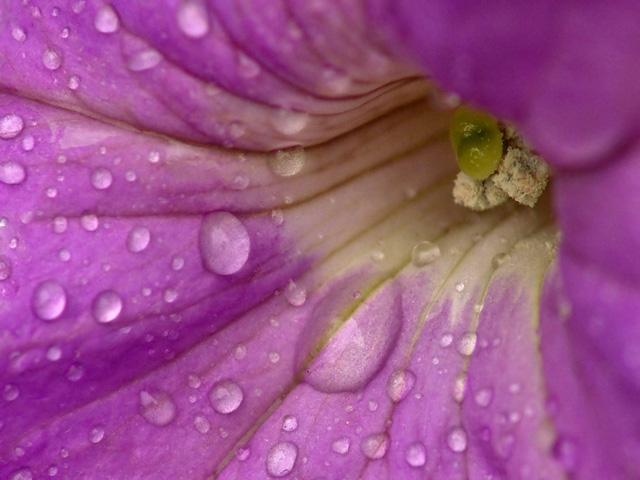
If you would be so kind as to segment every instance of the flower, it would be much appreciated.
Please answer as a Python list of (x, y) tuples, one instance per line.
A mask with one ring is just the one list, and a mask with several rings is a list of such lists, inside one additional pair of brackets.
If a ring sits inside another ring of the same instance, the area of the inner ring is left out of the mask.
[[(292, 2), (286, 6), (262, 2), (98, 2), (71, 0), (63, 5), (25, 1), (5, 6), (0, 52), (0, 246), (0, 477), (12, 478), (393, 478), (638, 478), (638, 294), (635, 134), (635, 78), (633, 14), (601, 6), (493, 6), (482, 16), (470, 1), (427, 5), (409, 0), (358, 2)], [(421, 100), (433, 91), (402, 58), (414, 59), (444, 86), (516, 123), (556, 169), (553, 203), (563, 235), (559, 262), (555, 262), (557, 237), (548, 205), (533, 210), (507, 207), (480, 215), (455, 207), (449, 195), (455, 167), (446, 138), (449, 113)], [(610, 69), (601, 67), (612, 51), (621, 57)], [(556, 84), (531, 82), (551, 73)]]

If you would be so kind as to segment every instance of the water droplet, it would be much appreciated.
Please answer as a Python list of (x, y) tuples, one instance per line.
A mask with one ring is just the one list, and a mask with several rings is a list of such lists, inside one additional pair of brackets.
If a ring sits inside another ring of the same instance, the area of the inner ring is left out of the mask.
[(20, 164), (16, 162), (12, 161), (7, 161), (0, 164), (0, 182), (10, 185), (14, 185), (22, 183), (26, 177), (26, 171), (24, 167)]
[(297, 307), (302, 306), (306, 301), (307, 292), (305, 288), (294, 283), (291, 279), (288, 284), (285, 288), (284, 294), (286, 299), (291, 306)]
[(493, 397), (493, 389), (490, 387), (486, 387), (480, 389), (475, 393), (474, 398), (477, 405), (481, 407), (486, 407), (490, 405), (492, 401)]
[(349, 452), (350, 448), (350, 441), (348, 437), (340, 437), (332, 442), (332, 450), (336, 453), (341, 455), (345, 455)]
[(199, 433), (204, 434), (208, 433), (210, 431), (211, 425), (208, 419), (205, 417), (201, 415), (197, 415), (194, 419), (194, 426)]
[(68, 224), (66, 217), (58, 216), (54, 218), (53, 223), (53, 231), (56, 233), (63, 233), (66, 231)]
[(273, 445), (267, 452), (266, 465), (267, 472), (273, 477), (279, 478), (287, 476), (293, 469), (296, 463), (298, 453), (298, 449), (296, 445), (290, 442), (280, 442)]
[(435, 244), (428, 241), (423, 241), (414, 246), (412, 254), (412, 263), (417, 267), (422, 267), (427, 265), (433, 262), (440, 257), (441, 253), (440, 248)]
[(298, 426), (298, 421), (296, 417), (292, 415), (287, 415), (283, 417), (282, 422), (282, 429), (287, 432), (292, 432), (296, 430)]
[(60, 347), (56, 345), (52, 345), (54, 346), (49, 347), (46, 352), (46, 356), (49, 361), (59, 361), (62, 356), (62, 351)]
[(389, 436), (385, 433), (379, 433), (366, 436), (361, 443), (361, 449), (363, 454), (368, 458), (372, 460), (379, 459), (385, 456), (389, 445)]
[(243, 400), (244, 396), (243, 392), (237, 383), (229, 379), (224, 379), (215, 383), (209, 393), (209, 399), (211, 404), (215, 411), (222, 414), (228, 414), (233, 412), (239, 408)]
[(19, 389), (14, 385), (8, 384), (4, 386), (2, 394), (3, 398), (7, 401), (13, 401), (17, 399), (19, 395)]
[(476, 347), (477, 339), (477, 335), (472, 332), (468, 332), (463, 334), (459, 341), (457, 346), (458, 352), (462, 355), (468, 356), (472, 355)]
[(131, 252), (136, 253), (141, 252), (147, 248), (150, 242), (151, 236), (149, 229), (145, 227), (139, 226), (135, 226), (129, 233), (126, 242), (127, 247)]
[(405, 459), (408, 465), (415, 467), (422, 467), (426, 462), (426, 450), (424, 446), (421, 442), (414, 442), (408, 446), (405, 452)]
[(24, 151), (32, 151), (35, 145), (35, 141), (33, 136), (29, 134), (28, 134), (23, 137), (21, 144)]
[(445, 333), (441, 335), (439, 343), (441, 347), (445, 348), (449, 346), (450, 346), (453, 341), (453, 335), (450, 333)]
[(25, 30), (21, 27), (17, 26), (12, 29), (12, 36), (15, 40), (19, 42), (23, 42), (26, 41), (27, 37)]
[(227, 212), (214, 212), (205, 217), (202, 224), (199, 237), (200, 252), (205, 266), (209, 271), (222, 275), (229, 275), (237, 272), (247, 263), (251, 244), (248, 232), (242, 223), (233, 215)]
[(461, 373), (454, 378), (452, 389), (452, 395), (454, 399), (457, 403), (461, 403), (464, 399), (466, 392), (467, 383), (465, 374)]
[(180, 271), (184, 266), (184, 258), (180, 256), (174, 256), (172, 260), (171, 265), (171, 269), (175, 271)]
[(32, 299), (32, 305), (34, 312), (38, 318), (48, 321), (56, 320), (63, 312), (65, 308), (67, 299), (65, 289), (57, 282), (50, 279), (39, 284), (35, 290)]
[(457, 292), (462, 292), (464, 290), (465, 286), (466, 285), (462, 282), (458, 282), (457, 284), (456, 282), (455, 288)]
[(279, 109), (269, 117), (272, 125), (279, 132), (285, 135), (290, 136), (297, 134), (306, 128), (309, 118), (309, 114), (305, 112), (299, 112), (287, 109)]
[(93, 214), (85, 214), (80, 218), (80, 223), (83, 229), (90, 232), (96, 231), (99, 225), (99, 220), (97, 216)]
[(89, 433), (89, 441), (94, 444), (96, 444), (102, 441), (104, 437), (105, 433), (104, 427), (100, 425), (99, 425), (92, 427)]
[(67, 84), (68, 88), (72, 90), (77, 90), (79, 87), (80, 83), (80, 79), (77, 75), (73, 75), (68, 78)]
[(95, 319), (100, 323), (109, 323), (117, 319), (120, 315), (122, 311), (123, 305), (121, 297), (115, 292), (111, 290), (101, 292), (95, 298), (92, 305), (92, 312)]
[(24, 123), (23, 119), (19, 116), (15, 114), (8, 114), (0, 118), (0, 138), (5, 139), (10, 139), (15, 137), (20, 134), (24, 127)]
[(67, 379), (72, 382), (78, 382), (84, 375), (84, 367), (77, 363), (73, 363), (69, 368), (66, 373)]
[(447, 445), (453, 452), (460, 453), (466, 450), (467, 446), (467, 435), (465, 431), (462, 427), (453, 427), (449, 432), (447, 436)]
[(60, 34), (60, 37), (64, 39), (66, 39), (69, 37), (70, 33), (70, 29), (66, 27), (64, 28), (63, 28)]
[(108, 188), (112, 185), (113, 177), (111, 173), (108, 169), (103, 167), (99, 167), (92, 172), (91, 177), (91, 182), (93, 187), (99, 190), (103, 190)]
[(412, 371), (408, 370), (395, 370), (390, 375), (387, 382), (387, 393), (393, 402), (399, 402), (404, 399), (415, 385), (416, 377)]
[(135, 72), (146, 71), (158, 65), (161, 61), (163, 57), (159, 52), (153, 49), (147, 49), (136, 52), (127, 59), (127, 65), (129, 69)]
[(521, 392), (522, 390), (522, 385), (516, 382), (509, 384), (508, 389), (511, 394), (517, 394)]
[(278, 208), (277, 209), (273, 209), (271, 212), (271, 221), (272, 221), (274, 225), (279, 226), (283, 224), (284, 222), (284, 214), (282, 210)]
[(45, 191), (45, 195), (49, 198), (53, 198), (52, 199), (56, 197), (58, 193), (56, 188), (52, 187), (48, 187)]
[(269, 362), (273, 364), (278, 363), (280, 359), (280, 355), (276, 352), (269, 352), (268, 357)]
[(60, 261), (65, 262), (69, 261), (71, 257), (71, 254), (69, 250), (65, 248), (61, 248), (58, 253), (58, 257)]
[(176, 418), (176, 405), (168, 394), (164, 392), (156, 392), (152, 393), (142, 390), (139, 395), (140, 403), (140, 414), (150, 423), (157, 426), (165, 426), (171, 423)]
[(25, 467), (13, 472), (8, 478), (10, 479), (8, 480), (32, 480), (33, 478), (32, 471), (28, 468)]
[(42, 57), (43, 64), (45, 68), (51, 71), (55, 71), (55, 70), (59, 69), (62, 63), (62, 59), (61, 54), (57, 51), (53, 49), (49, 48), (44, 53)]
[(208, 13), (206, 7), (203, 3), (193, 0), (184, 0), (179, 6), (177, 12), (177, 22), (180, 29), (187, 37), (194, 38), (200, 38), (206, 35), (209, 31), (209, 24)]
[(77, 14), (81, 13), (85, 8), (86, 4), (86, 0), (76, 0), (72, 3), (71, 7), (72, 11)]
[(3, 281), (7, 279), (11, 274), (12, 268), (11, 270), (11, 265), (8, 259), (0, 257), (0, 281)]
[(286, 177), (295, 175), (301, 171), (306, 161), (306, 154), (304, 148), (299, 146), (283, 150), (279, 150), (268, 157), (268, 164), (273, 173), (279, 176)]
[(94, 19), (94, 26), (98, 32), (108, 34), (116, 32), (119, 28), (119, 19), (117, 14), (111, 6), (107, 4), (100, 7), (96, 12)]
[(177, 299), (178, 295), (177, 291), (175, 289), (169, 288), (163, 292), (163, 300), (167, 303), (173, 303)]
[(235, 347), (234, 352), (234, 356), (237, 360), (241, 360), (245, 358), (247, 353), (247, 347), (243, 344), (239, 344)]
[(57, 475), (58, 471), (58, 467), (54, 465), (51, 465), (47, 470), (47, 474), (51, 477), (53, 477)]

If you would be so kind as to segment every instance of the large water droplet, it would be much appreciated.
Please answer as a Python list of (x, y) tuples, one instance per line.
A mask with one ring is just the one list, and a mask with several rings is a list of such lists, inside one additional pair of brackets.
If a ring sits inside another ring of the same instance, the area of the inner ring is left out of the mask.
[(107, 189), (111, 186), (113, 181), (113, 177), (111, 173), (108, 169), (103, 167), (99, 167), (94, 170), (91, 175), (91, 182), (94, 188), (101, 190)]
[(42, 57), (43, 64), (45, 68), (51, 71), (55, 71), (55, 70), (59, 69), (62, 63), (62, 58), (60, 53), (53, 49), (49, 48), (44, 53)]
[(114, 10), (110, 5), (102, 5), (96, 12), (94, 19), (94, 25), (97, 31), (107, 34), (116, 32), (119, 28), (119, 19), (117, 14)]
[(100, 323), (110, 323), (118, 318), (122, 311), (123, 305), (121, 297), (115, 292), (111, 290), (101, 292), (95, 298), (92, 305), (92, 310), (94, 318)]
[(387, 451), (389, 444), (389, 436), (385, 433), (379, 433), (366, 436), (361, 443), (361, 449), (363, 454), (368, 458), (374, 460), (379, 459), (384, 457)]
[(415, 374), (409, 370), (395, 370), (389, 377), (387, 383), (387, 393), (393, 402), (399, 402), (405, 398), (411, 390), (415, 384), (416, 378)]
[(142, 390), (139, 395), (140, 403), (140, 414), (150, 423), (157, 426), (164, 426), (169, 424), (176, 418), (176, 405), (168, 394), (164, 392), (156, 392), (152, 393)]
[(348, 437), (340, 437), (332, 442), (332, 450), (336, 453), (341, 455), (345, 455), (349, 452), (350, 448), (350, 441)]
[(305, 129), (309, 119), (309, 115), (305, 112), (299, 112), (286, 109), (279, 109), (269, 117), (272, 124), (277, 131), (285, 135), (290, 136), (294, 135)]
[(19, 116), (15, 114), (8, 114), (0, 118), (0, 138), (5, 139), (10, 139), (16, 137), (22, 131), (24, 127), (24, 123), (23, 119)]
[(43, 320), (50, 321), (58, 319), (65, 309), (67, 297), (64, 288), (57, 282), (50, 279), (39, 284), (35, 290), (32, 299), (32, 307), (37, 317)]
[(279, 442), (272, 446), (268, 451), (266, 461), (266, 468), (268, 473), (273, 477), (279, 478), (287, 476), (293, 469), (296, 463), (298, 453), (298, 449), (296, 445), (290, 442)]
[(139, 51), (130, 56), (127, 60), (127, 65), (130, 70), (136, 72), (148, 70), (158, 65), (161, 61), (163, 57), (159, 52), (153, 49), (144, 49), (146, 50)]
[(209, 393), (209, 399), (212, 406), (218, 413), (224, 414), (228, 414), (233, 412), (239, 408), (243, 400), (244, 396), (243, 392), (237, 383), (229, 379), (224, 379), (215, 383)]
[(408, 446), (405, 452), (405, 459), (408, 464), (413, 467), (422, 467), (426, 462), (426, 450), (424, 445), (420, 442), (414, 442)]
[(466, 450), (467, 446), (467, 435), (465, 431), (462, 427), (453, 427), (449, 432), (447, 436), (447, 445), (453, 452), (460, 453)]
[(412, 253), (412, 263), (417, 267), (422, 267), (427, 265), (431, 263), (440, 257), (441, 253), (440, 248), (435, 244), (428, 241), (422, 241), (415, 246)]
[(24, 167), (20, 164), (16, 162), (12, 161), (7, 161), (0, 164), (0, 182), (11, 185), (21, 184), (26, 178), (26, 171)]
[(199, 1), (193, 0), (184, 0), (179, 6), (177, 12), (177, 22), (180, 29), (187, 37), (194, 38), (200, 38), (206, 35), (209, 30), (209, 24), (208, 13), (205, 5)]
[(472, 355), (476, 347), (477, 339), (477, 335), (472, 332), (468, 332), (463, 334), (458, 344), (458, 352), (463, 355), (468, 356)]
[(279, 150), (269, 156), (268, 161), (269, 166), (273, 173), (279, 176), (286, 177), (292, 176), (300, 172), (304, 166), (306, 159), (306, 154), (303, 147), (299, 146), (284, 150)]
[(204, 265), (209, 271), (222, 275), (228, 275), (238, 272), (247, 262), (249, 255), (251, 244), (248, 232), (242, 223), (233, 215), (227, 212), (215, 212), (206, 216), (202, 224), (199, 237), (200, 250)]
[(126, 242), (127, 247), (131, 252), (136, 253), (140, 252), (146, 249), (150, 243), (151, 235), (149, 229), (141, 226), (137, 226), (132, 229), (129, 233)]

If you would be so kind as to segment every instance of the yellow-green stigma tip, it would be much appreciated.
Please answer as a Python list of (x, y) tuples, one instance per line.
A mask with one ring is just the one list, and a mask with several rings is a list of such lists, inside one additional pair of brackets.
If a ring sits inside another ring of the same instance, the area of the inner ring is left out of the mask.
[(454, 113), (450, 129), (450, 138), (457, 157), (457, 162), (461, 171), (470, 177), (479, 180), (484, 180), (496, 171), (501, 161), (503, 153), (503, 136), (497, 121), (491, 115), (463, 106)]

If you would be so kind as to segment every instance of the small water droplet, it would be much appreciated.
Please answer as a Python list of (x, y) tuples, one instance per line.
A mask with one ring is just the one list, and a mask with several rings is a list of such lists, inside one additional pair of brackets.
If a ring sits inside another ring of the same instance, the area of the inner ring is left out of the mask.
[(85, 214), (80, 218), (80, 223), (83, 229), (90, 232), (96, 231), (99, 226), (99, 220), (97, 216), (93, 214)]
[(108, 34), (116, 32), (119, 28), (119, 18), (112, 6), (106, 4), (97, 9), (94, 19), (94, 26), (98, 32)]
[(245, 358), (247, 353), (247, 347), (243, 344), (238, 344), (234, 349), (234, 356), (237, 360), (241, 360)]
[(139, 226), (135, 226), (129, 233), (126, 241), (126, 245), (129, 250), (133, 253), (138, 253), (144, 251), (148, 247), (150, 243), (151, 235), (149, 229), (145, 227)]
[(72, 382), (77, 382), (83, 378), (84, 374), (84, 367), (77, 363), (73, 363), (69, 368), (66, 373), (67, 379)]
[(349, 452), (350, 448), (350, 439), (347, 437), (340, 437), (332, 442), (332, 450), (336, 453), (341, 455), (345, 455)]
[(285, 415), (282, 420), (282, 429), (287, 432), (292, 432), (296, 430), (298, 426), (298, 421), (296, 417), (292, 415)]
[(428, 241), (423, 241), (414, 246), (412, 254), (412, 263), (417, 267), (423, 267), (433, 262), (440, 257), (441, 253), (440, 248), (435, 244)]
[(465, 451), (467, 447), (467, 435), (465, 431), (462, 427), (453, 427), (449, 432), (447, 436), (447, 445), (453, 452), (460, 453)]
[(70, 33), (70, 29), (68, 27), (64, 27), (66, 28), (63, 28), (60, 34), (60, 36), (61, 38), (66, 39), (69, 37)]
[(197, 415), (194, 419), (194, 423), (193, 421), (194, 426), (199, 433), (204, 434), (208, 433), (210, 431), (211, 425), (208, 419), (202, 415)]
[(244, 393), (237, 383), (229, 379), (224, 379), (215, 383), (209, 393), (209, 399), (211, 404), (215, 411), (222, 414), (228, 414), (237, 410), (240, 406), (244, 397)]
[(45, 194), (47, 197), (52, 199), (56, 197), (58, 193), (57, 189), (54, 187), (49, 187), (45, 190)]
[(17, 399), (19, 395), (19, 390), (16, 386), (11, 384), (8, 384), (4, 386), (2, 394), (3, 398), (8, 402), (13, 401)]
[(269, 352), (268, 357), (269, 362), (273, 364), (278, 363), (280, 359), (280, 355), (276, 352)]
[(29, 468), (23, 467), (25, 468), (21, 468), (18, 470), (13, 472), (8, 478), (10, 480), (32, 480), (33, 476), (32, 472)]
[(272, 221), (274, 225), (279, 226), (283, 224), (284, 222), (284, 214), (282, 210), (278, 208), (277, 209), (273, 209), (271, 212), (271, 221)]
[(467, 383), (465, 374), (461, 373), (454, 378), (452, 389), (452, 395), (454, 399), (457, 403), (461, 403), (464, 399), (466, 392)]
[(205, 5), (199, 1), (191, 0), (184, 0), (179, 6), (177, 12), (177, 22), (180, 29), (186, 36), (194, 39), (204, 37), (209, 31), (209, 24), (208, 13)]
[(100, 292), (94, 299), (92, 306), (92, 312), (95, 319), (100, 323), (109, 323), (117, 319), (120, 315), (122, 311), (123, 305), (121, 297), (116, 292), (111, 290)]
[(361, 449), (363, 454), (368, 458), (372, 460), (383, 458), (387, 451), (389, 444), (389, 436), (385, 433), (379, 433), (366, 436), (361, 443)]
[(3, 281), (10, 277), (12, 269), (11, 268), (11, 264), (9, 260), (5, 258), (0, 257), (0, 281)]
[(284, 294), (286, 299), (291, 306), (298, 307), (303, 305), (306, 301), (307, 291), (303, 286), (298, 285), (291, 280), (285, 288)]
[(408, 370), (395, 370), (390, 375), (387, 382), (387, 393), (393, 402), (399, 402), (404, 399), (415, 385), (416, 377), (412, 371)]
[(46, 352), (46, 356), (49, 361), (59, 361), (62, 356), (62, 351), (60, 347), (56, 345), (53, 345), (48, 348)]
[(167, 303), (173, 303), (177, 299), (178, 295), (177, 291), (175, 289), (169, 288), (163, 292), (163, 300)]
[(22, 183), (26, 178), (26, 171), (24, 167), (20, 164), (16, 162), (12, 161), (7, 161), (0, 164), (0, 182), (10, 185), (16, 185)]
[(158, 65), (164, 57), (156, 50), (152, 49), (147, 49), (136, 52), (127, 59), (127, 65), (130, 70), (135, 72), (146, 71)]
[(475, 393), (474, 398), (477, 405), (481, 407), (488, 407), (491, 403), (493, 399), (493, 389), (490, 387), (486, 387), (480, 389)]
[(42, 57), (42, 61), (45, 68), (51, 71), (55, 71), (55, 70), (59, 69), (62, 63), (62, 59), (61, 54), (57, 51), (49, 47), (44, 53)]
[(91, 175), (91, 182), (94, 188), (101, 190), (107, 189), (111, 186), (113, 181), (113, 177), (111, 173), (108, 169), (103, 167), (99, 167), (94, 170)]
[(19, 116), (13, 113), (0, 117), (0, 138), (5, 139), (10, 139), (15, 137), (20, 134), (24, 127), (24, 123), (23, 119)]
[(71, 7), (72, 11), (77, 14), (81, 13), (85, 8), (86, 4), (86, 0), (76, 0), (72, 3)]
[(251, 244), (248, 232), (242, 223), (233, 215), (227, 212), (214, 212), (205, 217), (202, 224), (199, 237), (200, 252), (205, 266), (209, 271), (222, 275), (229, 275), (238, 272), (247, 262), (249, 255)]
[(453, 335), (450, 333), (445, 333), (441, 335), (439, 343), (441, 347), (445, 348), (449, 346), (450, 346), (453, 341)]
[(65, 248), (63, 248), (59, 250), (58, 255), (58, 259), (63, 262), (66, 262), (70, 260), (71, 256), (71, 254), (69, 250)]
[(457, 348), (459, 353), (462, 355), (468, 356), (472, 355), (476, 347), (477, 339), (477, 335), (472, 332), (467, 332), (462, 335), (458, 344)]
[(250, 455), (251, 452), (249, 448), (245, 447), (246, 448), (240, 447), (242, 448), (238, 448), (235, 454), (235, 456), (238, 460), (242, 462), (248, 459)]
[(67, 84), (68, 88), (72, 90), (77, 90), (79, 87), (80, 83), (80, 79), (77, 75), (73, 75), (68, 78)]
[(301, 171), (305, 164), (306, 160), (306, 154), (304, 148), (299, 146), (283, 150), (279, 150), (268, 157), (268, 164), (273, 173), (279, 176), (284, 177), (294, 176)]
[(39, 284), (35, 290), (32, 299), (32, 305), (34, 312), (38, 318), (47, 321), (55, 320), (61, 316), (66, 306), (67, 299), (65, 289), (57, 282), (50, 279)]
[(104, 437), (105, 433), (104, 427), (100, 425), (95, 425), (97, 426), (92, 427), (89, 433), (89, 441), (94, 444), (96, 444), (102, 441)]
[(280, 442), (273, 445), (267, 452), (266, 465), (267, 472), (273, 477), (279, 478), (287, 476), (293, 469), (297, 461), (298, 449), (296, 445), (290, 442)]
[(456, 282), (455, 288), (457, 292), (461, 292), (464, 291), (465, 285), (463, 282), (458, 282), (457, 284)]
[(284, 135), (291, 136), (300, 133), (307, 125), (309, 118), (309, 114), (305, 112), (300, 112), (282, 108), (284, 109), (279, 109), (269, 117), (271, 123), (276, 130)]
[(426, 450), (424, 446), (421, 442), (414, 442), (408, 446), (405, 452), (405, 459), (408, 465), (415, 467), (422, 467), (426, 462)]
[(24, 151), (32, 151), (35, 145), (35, 141), (33, 136), (29, 134), (28, 134), (23, 137), (21, 144)]
[(184, 266), (184, 258), (180, 256), (174, 256), (172, 260), (171, 265), (171, 269), (175, 271), (180, 271)]
[(165, 426), (171, 423), (176, 418), (176, 405), (168, 394), (164, 392), (156, 392), (152, 393), (142, 390), (139, 395), (140, 405), (140, 414), (150, 423), (157, 426)]
[(27, 37), (25, 30), (21, 27), (17, 26), (12, 29), (12, 36), (15, 40), (19, 42), (23, 42), (26, 41)]
[(125, 171), (125, 178), (128, 182), (132, 182), (136, 180), (137, 179), (137, 175), (134, 171), (130, 170), (129, 169), (126, 173)]
[(58, 467), (54, 465), (51, 465), (47, 470), (47, 474), (51, 477), (53, 477), (57, 475), (58, 471)]
[(67, 217), (60, 216), (56, 216), (53, 221), (53, 231), (56, 233), (63, 233), (67, 230), (68, 222), (66, 218)]

